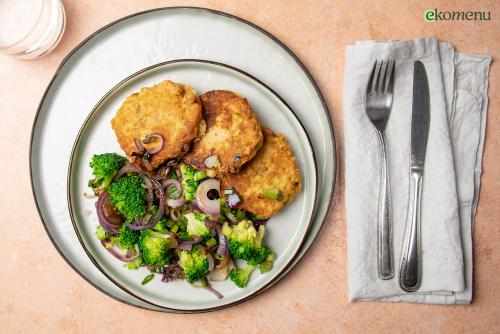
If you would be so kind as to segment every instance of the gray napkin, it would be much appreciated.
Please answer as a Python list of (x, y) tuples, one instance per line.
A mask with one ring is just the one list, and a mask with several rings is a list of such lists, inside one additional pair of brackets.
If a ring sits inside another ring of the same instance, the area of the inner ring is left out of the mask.
[[(403, 41), (363, 41), (347, 47), (344, 86), (346, 213), (348, 235), (349, 301), (366, 300), (399, 301), (446, 304), (469, 303), (472, 297), (472, 229), (478, 198), (487, 107), (487, 80), (491, 58), (456, 53), (450, 44), (437, 42), (434, 37)], [(409, 218), (410, 179), (409, 164), (413, 66), (415, 60), (421, 60), (426, 68), (431, 96), (431, 118), (424, 173), (422, 201), (422, 285), (416, 293), (406, 293), (400, 289), (397, 276), (406, 224)], [(378, 59), (396, 59), (396, 78), (392, 111), (386, 130), (386, 135), (393, 207), (393, 241), (396, 278), (385, 281), (377, 278), (377, 216), (380, 185), (380, 149), (376, 134), (365, 114), (364, 104), (366, 84), (374, 63)]]

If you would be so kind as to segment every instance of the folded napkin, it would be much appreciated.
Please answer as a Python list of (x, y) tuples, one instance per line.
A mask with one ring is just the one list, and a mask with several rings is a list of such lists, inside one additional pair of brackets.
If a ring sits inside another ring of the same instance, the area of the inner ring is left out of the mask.
[[(470, 303), (472, 296), (472, 229), (478, 198), (487, 109), (487, 81), (491, 57), (457, 54), (449, 43), (440, 43), (433, 37), (403, 41), (364, 41), (347, 46), (344, 81), (345, 173), (346, 214), (348, 235), (349, 301), (364, 300), (399, 301), (444, 304)], [(424, 171), (421, 213), (422, 249), (422, 285), (416, 293), (406, 293), (399, 286), (398, 274), (405, 228), (409, 218), (411, 181), (409, 170), (413, 75), (413, 64), (419, 59), (426, 67), (430, 93), (430, 124)], [(364, 101), (366, 85), (376, 59), (396, 59), (396, 72), (392, 110), (385, 133), (386, 137), (393, 209), (393, 237), (395, 276), (392, 280), (380, 280), (377, 275), (377, 216), (381, 177), (381, 155), (376, 133), (365, 113)]]

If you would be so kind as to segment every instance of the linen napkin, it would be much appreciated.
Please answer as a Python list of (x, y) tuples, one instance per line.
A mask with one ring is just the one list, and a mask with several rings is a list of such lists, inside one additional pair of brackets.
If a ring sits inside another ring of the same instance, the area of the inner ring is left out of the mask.
[[(372, 300), (446, 304), (469, 303), (472, 297), (472, 231), (479, 190), (487, 107), (487, 80), (491, 57), (457, 54), (449, 43), (440, 43), (432, 37), (403, 41), (361, 41), (347, 47), (344, 79), (345, 174), (349, 277), (349, 301)], [(421, 210), (422, 252), (422, 285), (416, 293), (405, 293), (399, 286), (398, 273), (406, 224), (410, 220), (409, 205), (411, 185), (409, 169), (413, 74), (413, 64), (419, 59), (426, 67), (430, 93), (430, 124), (424, 173)], [(365, 113), (365, 90), (374, 62), (381, 59), (396, 59), (396, 71), (392, 112), (385, 133), (386, 137), (393, 209), (393, 242), (395, 277), (390, 280), (380, 280), (377, 275), (377, 216), (381, 177), (381, 155), (376, 133)]]

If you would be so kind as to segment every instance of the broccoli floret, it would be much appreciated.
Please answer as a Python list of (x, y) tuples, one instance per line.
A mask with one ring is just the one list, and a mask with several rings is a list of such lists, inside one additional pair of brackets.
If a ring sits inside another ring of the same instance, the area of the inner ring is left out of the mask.
[(206, 276), (209, 271), (209, 262), (206, 254), (201, 246), (197, 245), (191, 250), (183, 250), (179, 252), (179, 259), (178, 264), (183, 268), (186, 278), (189, 283), (192, 283)]
[(102, 240), (113, 237), (111, 235), (111, 234), (106, 231), (101, 225), (97, 225), (95, 234), (98, 239), (98, 240)]
[(207, 240), (211, 237), (210, 231), (205, 224), (206, 216), (197, 212), (191, 212), (184, 215), (187, 221), (187, 229), (186, 227), (187, 232), (190, 237), (201, 237)]
[(269, 252), (269, 247), (262, 245), (262, 241), (265, 231), (264, 225), (259, 226), (258, 232), (251, 221), (247, 220), (243, 220), (236, 225), (231, 227), (226, 223), (223, 225), (222, 232), (227, 238), (228, 242), (228, 249), (232, 256), (238, 259), (246, 260), (249, 264), (256, 265), (262, 263), (266, 258)]
[(89, 181), (89, 186), (93, 189), (96, 194), (103, 190), (108, 188), (117, 172), (122, 166), (126, 163), (127, 159), (114, 153), (103, 153), (105, 154), (94, 155), (91, 159), (90, 164), (94, 178)]
[(271, 270), (273, 265), (273, 261), (275, 260), (276, 256), (276, 254), (272, 252), (269, 252), (265, 260), (258, 266), (262, 274)]
[(179, 167), (182, 175), (182, 184), (184, 196), (186, 200), (191, 201), (194, 199), (196, 190), (198, 186), (198, 182), (194, 181), (194, 176), (196, 172), (195, 169), (190, 166), (186, 164), (182, 163)]
[(156, 267), (160, 267), (171, 262), (174, 254), (172, 248), (177, 247), (177, 242), (175, 238), (169, 234), (160, 233), (150, 230), (144, 230), (140, 232), (139, 247), (142, 251), (142, 257), (145, 263)]
[(194, 174), (193, 179), (196, 181), (201, 181), (207, 178), (208, 176), (206, 170), (200, 170)]
[(159, 232), (163, 232), (167, 230), (167, 228), (168, 220), (165, 218), (161, 218), (156, 225), (152, 227), (152, 230)]
[(231, 271), (229, 275), (230, 279), (235, 283), (235, 285), (241, 288), (244, 288), (247, 284), (249, 280), (251, 273), (254, 271), (255, 267), (254, 265), (246, 265), (245, 267), (241, 268), (236, 268)]
[(132, 230), (129, 228), (124, 224), (120, 229), (118, 237), (118, 242), (120, 246), (127, 249), (130, 248), (134, 248), (135, 244), (137, 244), (139, 240), (139, 233), (136, 231)]
[(123, 176), (116, 182), (112, 183), (109, 188), (110, 198), (110, 203), (116, 207), (120, 213), (126, 216), (127, 220), (130, 221), (141, 218), (145, 214), (147, 205), (146, 204), (146, 190), (142, 185), (142, 179), (138, 176)]

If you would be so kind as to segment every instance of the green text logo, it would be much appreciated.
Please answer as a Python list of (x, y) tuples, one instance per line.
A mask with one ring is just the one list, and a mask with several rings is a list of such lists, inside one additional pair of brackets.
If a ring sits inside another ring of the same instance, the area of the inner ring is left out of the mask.
[(470, 20), (479, 21), (487, 21), (491, 20), (491, 16), (489, 11), (441, 11), (437, 9), (429, 9), (424, 11), (424, 19), (426, 22), (445, 21), (472, 21)]

